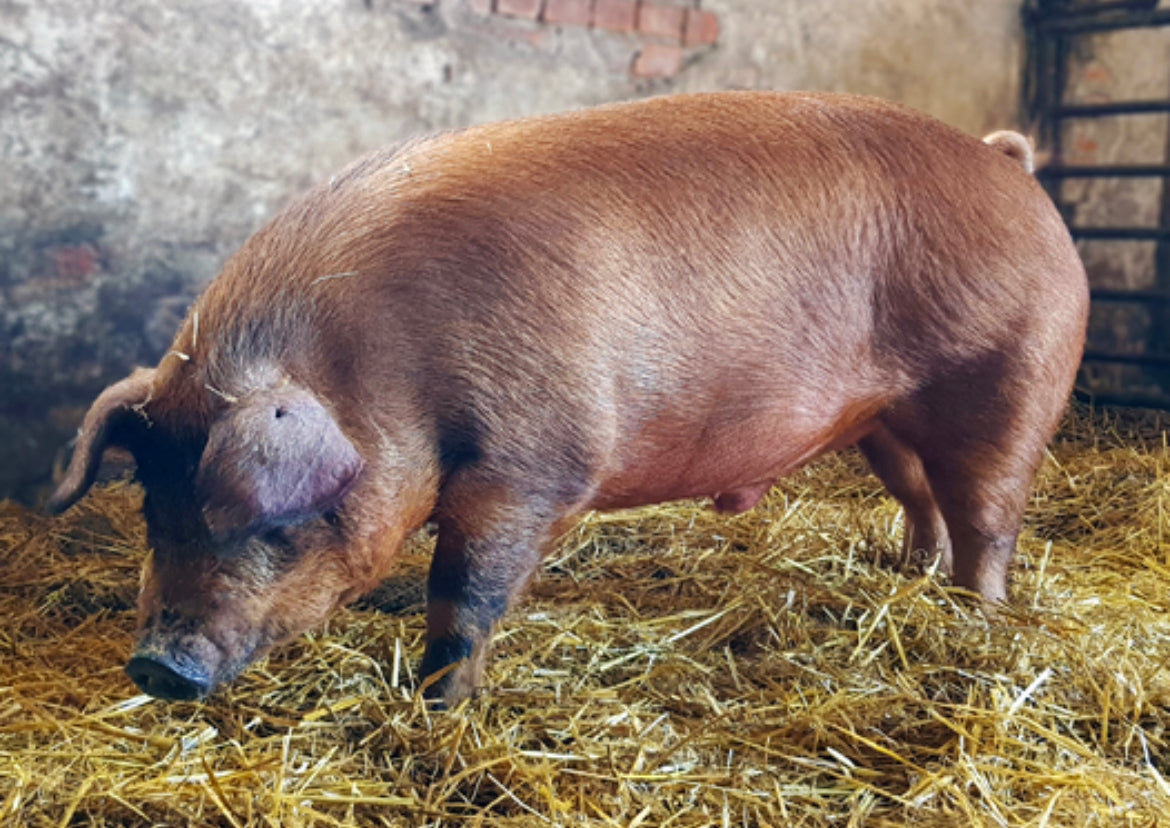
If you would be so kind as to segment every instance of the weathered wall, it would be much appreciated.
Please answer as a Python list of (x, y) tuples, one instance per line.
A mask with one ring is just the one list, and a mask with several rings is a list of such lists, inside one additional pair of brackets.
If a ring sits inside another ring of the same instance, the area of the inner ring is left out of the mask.
[[(0, 0), (0, 495), (29, 494), (45, 482), (54, 452), (71, 434), (92, 394), (136, 364), (152, 362), (162, 353), (189, 300), (233, 250), (289, 197), (365, 150), (418, 134), (483, 121), (658, 93), (742, 87), (835, 89), (873, 94), (909, 103), (976, 135), (1016, 122), (1020, 37), (1016, 0), (875, 0), (865, 3), (809, 3), (802, 0), (700, 0), (718, 25), (716, 45), (683, 47), (664, 78), (645, 77), (648, 38), (639, 33), (525, 19), (542, 0), (337, 0), (331, 3), (261, 0)], [(634, 6), (634, 0), (584, 0), (590, 2)], [(692, 0), (656, 0), (661, 4), (700, 5)]]

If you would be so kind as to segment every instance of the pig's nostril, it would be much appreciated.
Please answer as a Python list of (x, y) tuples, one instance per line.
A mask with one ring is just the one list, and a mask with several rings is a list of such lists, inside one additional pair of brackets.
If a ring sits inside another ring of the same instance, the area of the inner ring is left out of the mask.
[(143, 692), (162, 700), (195, 700), (204, 698), (209, 694), (212, 687), (210, 679), (205, 675), (192, 675), (188, 671), (180, 672), (178, 667), (165, 658), (138, 655), (131, 658), (125, 669), (128, 676)]

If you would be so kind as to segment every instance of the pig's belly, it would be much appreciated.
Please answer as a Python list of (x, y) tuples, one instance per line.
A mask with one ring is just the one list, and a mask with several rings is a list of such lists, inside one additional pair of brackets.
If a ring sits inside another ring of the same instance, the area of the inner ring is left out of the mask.
[(777, 479), (794, 471), (818, 455), (854, 444), (872, 429), (880, 404), (849, 405), (849, 410), (829, 419), (803, 422), (790, 416), (761, 417), (726, 428), (661, 423), (645, 428), (629, 443), (620, 447), (613, 468), (600, 481), (588, 508), (601, 509), (628, 508), (694, 497), (713, 497), (720, 511), (741, 511), (752, 507)]

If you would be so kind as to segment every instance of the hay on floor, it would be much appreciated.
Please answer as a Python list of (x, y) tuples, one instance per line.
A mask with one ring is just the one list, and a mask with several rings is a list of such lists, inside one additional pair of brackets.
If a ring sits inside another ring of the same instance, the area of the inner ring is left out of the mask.
[(589, 518), (574, 530), (496, 636), (485, 694), (452, 713), (431, 713), (413, 697), (423, 626), (418, 590), (428, 551), (421, 540), (405, 556), (402, 575), (377, 595), (256, 666), (205, 704), (163, 703), (138, 695), (121, 670), (131, 645), (135, 591), (145, 540), (132, 485), (103, 487), (59, 520), (0, 505), (0, 823), (33, 826), (161, 824), (207, 826), (472, 825), (1155, 826), (1170, 816), (1170, 467), (1165, 414), (1078, 411), (1071, 414), (1042, 471), (1013, 572), (1011, 610), (990, 621), (972, 600), (928, 574), (895, 572), (901, 513), (855, 454), (825, 458), (777, 486), (760, 508), (728, 518), (692, 502)]

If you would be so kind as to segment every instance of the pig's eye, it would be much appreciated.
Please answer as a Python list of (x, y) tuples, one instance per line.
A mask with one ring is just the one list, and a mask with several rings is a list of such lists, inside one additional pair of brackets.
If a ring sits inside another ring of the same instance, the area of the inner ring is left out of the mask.
[(288, 413), (285, 407), (281, 406), (276, 408), (274, 412), (274, 416), (278, 419), (285, 417)]
[(334, 528), (340, 527), (342, 522), (340, 516), (336, 510), (328, 510), (323, 516), (323, 518), (328, 525)]

